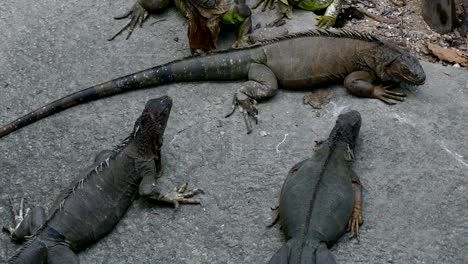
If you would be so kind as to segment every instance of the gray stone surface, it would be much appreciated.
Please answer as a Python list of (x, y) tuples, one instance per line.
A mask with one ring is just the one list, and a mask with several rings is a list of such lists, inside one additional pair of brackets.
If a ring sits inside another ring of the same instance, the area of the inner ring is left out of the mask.
[[(359, 99), (346, 94), (341, 86), (334, 87), (335, 96), (318, 115), (302, 102), (303, 93), (282, 91), (273, 99), (259, 105), (259, 123), (251, 135), (246, 135), (242, 119), (238, 114), (228, 119), (222, 118), (239, 83), (199, 83), (177, 84), (125, 94), (76, 107), (27, 127), (0, 140), (0, 224), (7, 224), (9, 220), (7, 197), (12, 196), (15, 202), (25, 196), (29, 205), (43, 205), (49, 207), (60, 190), (66, 187), (79, 171), (89, 165), (94, 155), (102, 149), (112, 147), (125, 137), (148, 99), (168, 94), (174, 98), (174, 107), (166, 132), (163, 156), (166, 177), (176, 184), (188, 181), (190, 187), (205, 188), (201, 206), (183, 206), (178, 211), (170, 207), (138, 200), (110, 235), (79, 255), (81, 263), (265, 263), (280, 246), (284, 239), (278, 227), (267, 229), (271, 214), (270, 208), (275, 206), (282, 183), (290, 167), (310, 154), (315, 140), (326, 137), (340, 111), (355, 109), (361, 111), (363, 122), (354, 167), (364, 185), (364, 222), (360, 244), (345, 237), (332, 250), (339, 263), (466, 263), (468, 256), (467, 178), (468, 174), (468, 74), (466, 70), (423, 63), (428, 78), (426, 84), (418, 88), (409, 88), (407, 101), (391, 107), (376, 100)], [(35, 1), (5, 1), (0, 8), (0, 123), (3, 124), (52, 100), (87, 86), (188, 55), (186, 23), (176, 12), (170, 11), (160, 15), (167, 20), (152, 25), (153, 18), (142, 28), (137, 29), (130, 40), (124, 41), (122, 37), (111, 43), (105, 40), (127, 22), (113, 22), (112, 16), (125, 11), (132, 1), (44, 0)], [(315, 22), (313, 13), (296, 12), (297, 20), (287, 25), (293, 30), (311, 27)], [(18, 246), (4, 234), (0, 238), (0, 262), (5, 262)], [(257, 21), (268, 22), (274, 18), (271, 14), (261, 14)]]

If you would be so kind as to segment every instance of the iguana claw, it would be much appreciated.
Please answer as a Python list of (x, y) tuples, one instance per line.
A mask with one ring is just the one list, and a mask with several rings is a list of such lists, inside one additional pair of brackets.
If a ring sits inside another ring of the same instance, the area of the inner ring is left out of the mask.
[(327, 28), (334, 25), (336, 21), (336, 19), (335, 17), (327, 16), (317, 16), (317, 25), (315, 25), (319, 28)]
[(241, 112), (242, 113), (247, 130), (247, 134), (249, 134), (253, 131), (250, 118), (254, 120), (257, 125), (258, 121), (258, 120), (256, 116), (258, 113), (257, 106), (257, 101), (254, 99), (248, 96), (240, 91), (237, 91), (233, 99), (232, 107), (232, 111), (224, 117), (226, 118), (229, 117), (234, 113), (236, 108), (239, 108), (239, 112)]
[(378, 99), (386, 103), (392, 105), (397, 103), (394, 102), (387, 99), (391, 99), (396, 100), (401, 102), (405, 100), (406, 94), (397, 92), (395, 92), (387, 90), (395, 85), (391, 85), (383, 86), (379, 85), (374, 87), (373, 96), (373, 97)]
[(356, 238), (359, 242), (359, 235), (360, 237), (359, 228), (362, 223), (363, 223), (362, 212), (361, 208), (356, 206), (355, 206), (353, 210), (352, 216), (350, 218), (348, 223), (348, 227), (349, 228), (346, 230), (351, 232), (351, 238)]
[(264, 12), (268, 6), (270, 9), (274, 9), (275, 8), (274, 4), (275, 0), (258, 0), (256, 4), (251, 8), (254, 9), (255, 9), (263, 3), (262, 12)]
[(10, 234), (11, 239), (16, 240), (14, 234), (26, 216), (29, 214), (30, 210), (28, 207), (24, 213), (24, 198), (22, 198), (20, 202), (20, 207), (18, 213), (14, 208), (11, 199), (9, 199), (9, 203), (11, 211), (13, 227), (12, 226), (6, 227), (4, 225), (3, 230), (6, 232)]
[(119, 20), (126, 18), (130, 16), (131, 16), (130, 21), (127, 25), (126, 25), (112, 37), (108, 39), (108, 41), (112, 41), (113, 40), (125, 30), (128, 29), (128, 34), (126, 38), (127, 40), (130, 37), (134, 29), (139, 22), (139, 24), (141, 28), (144, 22), (145, 22), (149, 15), (149, 14), (138, 2), (124, 14), (120, 16), (114, 17), (114, 19)]
[(174, 205), (177, 209), (181, 203), (186, 204), (200, 204), (200, 200), (190, 199), (190, 198), (198, 194), (203, 193), (204, 193), (203, 190), (199, 189), (195, 189), (191, 191), (186, 192), (187, 184), (188, 183), (185, 183), (179, 187), (174, 188), (174, 191), (163, 195), (157, 200), (159, 200), (174, 204)]

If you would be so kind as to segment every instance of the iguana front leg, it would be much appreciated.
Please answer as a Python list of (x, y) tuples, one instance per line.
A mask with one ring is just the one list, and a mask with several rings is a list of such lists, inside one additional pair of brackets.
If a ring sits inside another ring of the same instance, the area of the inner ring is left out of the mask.
[(40, 207), (34, 207), (31, 211), (28, 207), (25, 211), (24, 208), (24, 199), (22, 198), (20, 203), (19, 210), (15, 210), (10, 200), (10, 204), (12, 213), (13, 226), (7, 227), (3, 227), (3, 230), (9, 233), (12, 240), (19, 241), (25, 240), (35, 232), (39, 228), (44, 224), (46, 220), (46, 216), (44, 208)]
[(362, 186), (360, 181), (357, 175), (353, 170), (352, 177), (352, 187), (354, 194), (354, 204), (353, 211), (348, 223), (348, 231), (352, 232), (351, 233), (351, 236), (359, 240), (359, 226), (363, 223), (362, 212)]
[(148, 17), (149, 13), (153, 13), (160, 12), (166, 9), (172, 2), (172, 0), (137, 0), (133, 7), (129, 9), (126, 13), (120, 16), (114, 17), (114, 19), (119, 20), (124, 19), (130, 16), (130, 21), (119, 31), (115, 35), (108, 39), (109, 41), (113, 40), (124, 31), (128, 28), (128, 34), (126, 38), (127, 39), (130, 37), (133, 31), (139, 23), (140, 27), (141, 27)]
[(249, 69), (248, 77), (249, 81), (245, 82), (239, 90), (235, 93), (233, 100), (232, 111), (225, 116), (228, 117), (232, 115), (237, 107), (243, 115), (246, 125), (248, 134), (252, 132), (252, 128), (250, 118), (257, 122), (256, 116), (258, 112), (256, 105), (258, 100), (264, 100), (272, 97), (277, 93), (278, 87), (277, 79), (274, 73), (267, 66), (262, 64), (252, 63)]
[(405, 94), (391, 91), (387, 89), (394, 86), (392, 85), (387, 86), (375, 85), (372, 84), (376, 79), (372, 74), (366, 71), (357, 71), (350, 74), (345, 78), (344, 83), (344, 87), (352, 94), (356, 96), (361, 97), (375, 98), (380, 100), (388, 104), (395, 104), (395, 102), (388, 100), (391, 99), (399, 101), (404, 101)]
[(241, 47), (247, 36), (249, 34), (252, 32), (252, 26), (251, 11), (249, 7), (245, 4), (235, 4), (231, 6), (228, 12), (227, 12), (222, 16), (221, 21), (224, 24), (230, 25), (234, 25), (237, 31), (236, 34), (236, 40), (231, 47), (236, 48)]
[(334, 26), (337, 18), (341, 9), (342, 4), (342, 0), (334, 0), (327, 8), (325, 14), (322, 16), (317, 16), (317, 27), (322, 28), (327, 28), (331, 26)]

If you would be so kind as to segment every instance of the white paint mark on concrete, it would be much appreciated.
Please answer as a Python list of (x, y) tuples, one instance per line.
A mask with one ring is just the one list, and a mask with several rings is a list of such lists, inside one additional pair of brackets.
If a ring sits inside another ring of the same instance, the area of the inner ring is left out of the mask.
[(413, 122), (407, 118), (398, 114), (399, 113), (391, 113), (390, 117), (394, 118), (401, 123), (409, 124), (410, 125), (414, 127), (415, 127), (415, 126), (414, 122)]
[(278, 153), (278, 155), (281, 151), (279, 149), (280, 145), (284, 143), (286, 140), (289, 134), (287, 132), (284, 136), (283, 140), (276, 146), (276, 153)]
[(188, 129), (189, 128), (185, 128), (177, 132), (169, 143), (170, 145), (175, 141), (179, 134)]
[(348, 105), (343, 106), (339, 106), (334, 102), (332, 101), (331, 100), (329, 104), (333, 105), (332, 106), (331, 112), (334, 117), (336, 117), (344, 111), (342, 110), (344, 110), (350, 106)]
[(435, 141), (448, 153), (452, 156), (459, 162), (465, 166), (468, 167), (468, 163), (466, 162), (465, 161), (463, 156), (454, 151), (450, 150), (447, 146), (444, 141), (439, 140)]

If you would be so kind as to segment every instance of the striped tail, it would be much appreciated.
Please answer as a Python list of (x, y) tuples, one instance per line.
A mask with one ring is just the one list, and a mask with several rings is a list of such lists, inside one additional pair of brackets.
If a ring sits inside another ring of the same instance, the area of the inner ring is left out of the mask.
[(238, 50), (234, 51), (221, 52), (206, 56), (188, 58), (174, 61), (103, 83), (71, 94), (52, 102), (29, 113), (0, 128), (0, 138), (10, 133), (44, 118), (74, 106), (125, 92), (157, 86), (170, 83), (192, 81), (225, 80), (237, 80), (246, 79), (248, 75), (248, 71), (251, 60), (251, 54), (250, 50)]

